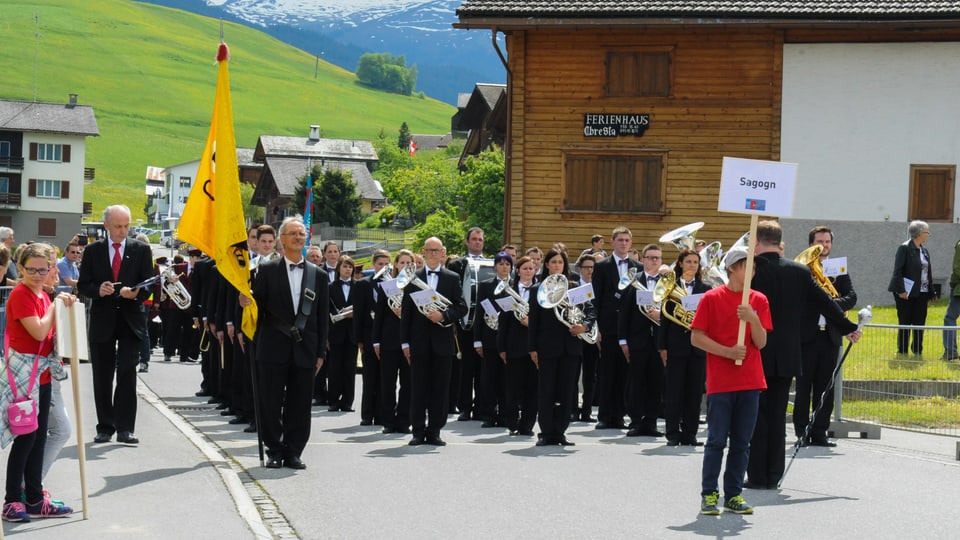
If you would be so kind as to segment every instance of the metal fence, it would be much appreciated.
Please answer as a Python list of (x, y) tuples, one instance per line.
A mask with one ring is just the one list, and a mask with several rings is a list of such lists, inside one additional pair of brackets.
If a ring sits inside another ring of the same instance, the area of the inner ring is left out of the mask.
[[(954, 338), (958, 327), (930, 326), (906, 326), (871, 324), (865, 327), (861, 340), (852, 346), (837, 384), (835, 416), (839, 420), (854, 420), (915, 431), (960, 437), (960, 362), (942, 360), (944, 353), (943, 337)], [(910, 338), (908, 351), (915, 350), (914, 339), (922, 345), (920, 354), (898, 352), (898, 344), (901, 333)]]
[[(6, 302), (10, 292), (14, 288), (11, 286), (0, 287), (0, 357), (6, 354), (2, 345), (5, 336), (6, 326)], [(87, 323), (89, 329), (89, 314), (90, 302), (80, 297), (80, 300), (85, 303)], [(74, 287), (57, 287), (55, 292), (72, 292)]]
[(375, 229), (321, 226), (314, 226), (311, 243), (321, 244), (329, 240), (335, 240), (339, 245), (342, 252), (347, 253), (355, 257), (363, 257), (370, 256), (376, 249), (385, 249), (392, 252), (399, 250), (407, 244), (406, 231), (398, 229)]

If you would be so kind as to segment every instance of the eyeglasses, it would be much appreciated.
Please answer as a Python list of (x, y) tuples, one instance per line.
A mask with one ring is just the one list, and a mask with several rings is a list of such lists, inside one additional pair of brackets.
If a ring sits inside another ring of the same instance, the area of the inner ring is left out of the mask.
[(440, 253), (442, 252), (442, 248), (425, 248), (422, 250), (426, 253)]
[(652, 260), (660, 260), (663, 258), (660, 256), (644, 256), (645, 259)]
[(39, 268), (27, 267), (23, 267), (27, 274), (32, 275), (38, 275), (44, 276), (48, 274), (50, 270), (50, 267)]
[(283, 236), (291, 236), (299, 238), (306, 238), (306, 233), (298, 232), (290, 232), (286, 233), (283, 233)]
[(80, 254), (80, 251), (76, 251), (72, 250), (73, 251), (68, 251), (68, 254)]
[(591, 265), (586, 265), (584, 266), (580, 266), (580, 269), (583, 270), (593, 270), (595, 266)]

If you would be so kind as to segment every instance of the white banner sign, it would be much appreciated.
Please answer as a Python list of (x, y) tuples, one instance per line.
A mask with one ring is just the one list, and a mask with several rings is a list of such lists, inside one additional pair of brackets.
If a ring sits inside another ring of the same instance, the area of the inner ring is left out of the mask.
[(769, 161), (724, 157), (722, 168), (718, 207), (719, 211), (749, 214), (757, 214), (786, 217), (792, 215), (797, 175), (797, 164)]

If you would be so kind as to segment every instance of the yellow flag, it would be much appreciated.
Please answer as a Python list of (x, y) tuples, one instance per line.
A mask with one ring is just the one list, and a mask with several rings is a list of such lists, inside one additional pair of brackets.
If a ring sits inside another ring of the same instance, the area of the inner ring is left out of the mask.
[[(240, 292), (251, 298), (249, 258), (247, 247), (247, 232), (241, 202), (236, 147), (229, 82), (228, 61), (229, 55), (226, 43), (221, 43), (217, 55), (219, 67), (214, 109), (210, 129), (193, 187), (187, 200), (178, 230), (178, 238), (197, 247), (216, 261), (218, 271)], [(242, 330), (246, 336), (252, 338), (256, 325), (257, 307), (255, 302), (243, 310)]]

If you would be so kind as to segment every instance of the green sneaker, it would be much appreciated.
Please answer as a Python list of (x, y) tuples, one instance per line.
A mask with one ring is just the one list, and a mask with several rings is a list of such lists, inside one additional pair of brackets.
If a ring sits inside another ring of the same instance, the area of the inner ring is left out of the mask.
[(753, 507), (746, 503), (741, 495), (737, 495), (737, 496), (726, 498), (724, 508), (738, 514), (753, 514)]
[(701, 507), (701, 513), (705, 515), (720, 515), (720, 510), (718, 506), (719, 493), (715, 491), (702, 496)]

